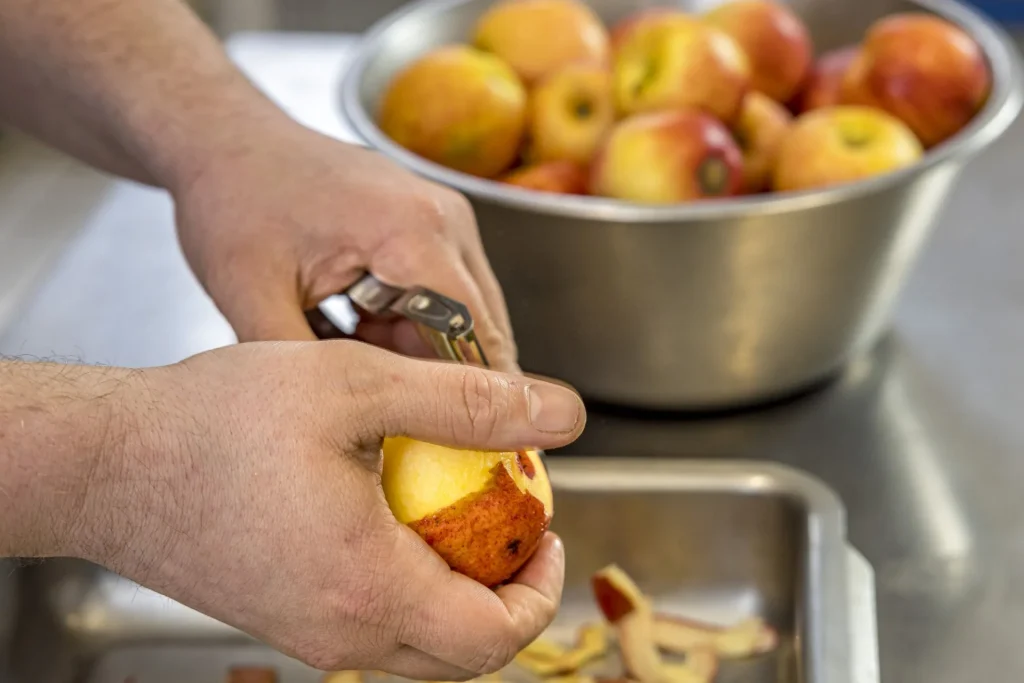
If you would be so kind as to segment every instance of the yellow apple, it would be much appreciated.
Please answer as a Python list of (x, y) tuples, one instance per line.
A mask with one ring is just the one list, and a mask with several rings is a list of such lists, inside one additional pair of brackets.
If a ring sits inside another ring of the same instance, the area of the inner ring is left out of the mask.
[(705, 20), (730, 35), (739, 45), (750, 61), (751, 87), (782, 103), (789, 102), (803, 83), (813, 60), (813, 50), (810, 35), (802, 20), (788, 7), (773, 0), (732, 0), (713, 9), (705, 15)]
[(592, 194), (641, 203), (664, 204), (739, 194), (742, 184), (742, 155), (726, 126), (706, 113), (694, 108), (634, 115), (617, 124), (596, 157), (592, 169), (590, 190)]
[(402, 437), (386, 439), (383, 449), (382, 487), (386, 499), (397, 520), (413, 529), (455, 570), (489, 587), (499, 585), (513, 576), (535, 552), (550, 523), (553, 512), (553, 495), (545, 467), (538, 452), (496, 453), (454, 449)]
[(644, 26), (653, 20), (663, 18), (669, 15), (677, 15), (684, 14), (681, 10), (669, 7), (653, 7), (631, 13), (613, 25), (610, 31), (610, 41), (612, 54), (616, 55), (624, 44), (628, 42), (635, 31), (642, 30)]
[(402, 70), (389, 84), (382, 101), (378, 119), (381, 130), (398, 144), (419, 155), (450, 168), (478, 176), (492, 178), (507, 170), (517, 158), (525, 132), (528, 104), (526, 89), (513, 71), (496, 57), (466, 46), (443, 46), (432, 51)]
[(531, 159), (540, 162), (559, 160), (571, 161), (580, 164), (588, 164), (615, 120), (615, 112), (611, 92), (611, 75), (605, 67), (588, 64), (574, 64), (554, 72), (539, 83), (532, 93), (528, 129)]
[(752, 91), (747, 94), (739, 117), (733, 128), (733, 133), (743, 153), (744, 192), (757, 193), (768, 189), (778, 147), (794, 119), (789, 111), (782, 105), (760, 92)]
[(586, 4), (577, 0), (498, 0), (479, 20), (475, 28), (473, 42), (477, 48), (491, 52), (507, 62), (529, 86), (553, 71), (574, 62), (607, 63), (609, 52), (609, 39), (607, 31), (600, 19)]
[(922, 144), (903, 122), (882, 110), (861, 106), (846, 105), (816, 109), (798, 117), (780, 143), (773, 175), (774, 189), (778, 191), (804, 190), (846, 183), (887, 173), (916, 163), (923, 154)]
[(736, 117), (749, 84), (749, 65), (746, 57), (731, 37), (706, 23), (679, 13), (652, 15), (629, 33), (615, 58), (613, 87), (618, 111), (624, 115), (682, 107), (699, 107), (729, 125)]

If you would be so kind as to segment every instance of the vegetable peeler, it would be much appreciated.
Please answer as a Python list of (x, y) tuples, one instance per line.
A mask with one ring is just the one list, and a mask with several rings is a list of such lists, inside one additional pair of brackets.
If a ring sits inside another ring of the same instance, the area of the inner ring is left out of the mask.
[(474, 331), (473, 319), (467, 307), (461, 303), (424, 287), (416, 286), (406, 288), (385, 284), (370, 273), (366, 273), (340, 295), (327, 298), (313, 310), (306, 313), (307, 319), (318, 336), (325, 338), (341, 336), (354, 327), (354, 321), (344, 319), (346, 311), (340, 309), (340, 298), (346, 297), (354, 309), (376, 316), (405, 318), (415, 323), (419, 333), (441, 359), (485, 366), (489, 364)]

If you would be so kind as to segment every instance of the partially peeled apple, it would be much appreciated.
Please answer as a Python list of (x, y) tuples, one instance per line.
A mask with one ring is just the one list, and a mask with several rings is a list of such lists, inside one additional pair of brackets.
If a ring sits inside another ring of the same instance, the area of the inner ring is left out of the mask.
[(426, 541), (453, 569), (489, 587), (500, 585), (510, 579), (533, 555), (549, 526), (553, 512), (553, 497), (549, 479), (539, 452), (531, 450), (516, 452), (486, 452), (455, 449), (402, 437), (385, 439), (383, 447), (382, 487), (388, 505), (399, 522), (407, 525)]

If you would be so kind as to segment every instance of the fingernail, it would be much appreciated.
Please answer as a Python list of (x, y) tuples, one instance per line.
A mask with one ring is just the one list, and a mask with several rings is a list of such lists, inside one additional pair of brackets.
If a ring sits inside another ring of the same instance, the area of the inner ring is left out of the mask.
[(530, 421), (533, 427), (539, 431), (547, 433), (568, 433), (574, 431), (579, 421), (582, 404), (578, 396), (572, 391), (556, 385), (543, 383), (545, 384), (531, 384), (527, 388)]

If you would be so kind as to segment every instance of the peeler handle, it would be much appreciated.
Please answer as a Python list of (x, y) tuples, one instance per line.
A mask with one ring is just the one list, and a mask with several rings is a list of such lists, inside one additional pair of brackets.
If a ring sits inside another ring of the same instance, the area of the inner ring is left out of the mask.
[[(489, 364), (475, 334), (472, 316), (466, 306), (460, 302), (423, 287), (402, 288), (386, 284), (367, 272), (341, 294), (349, 299), (355, 308), (377, 316), (397, 316), (414, 322), (421, 336), (441, 359), (485, 366)], [(320, 338), (339, 337), (339, 326), (333, 319), (328, 302), (322, 302), (315, 311), (307, 312), (307, 318)]]

